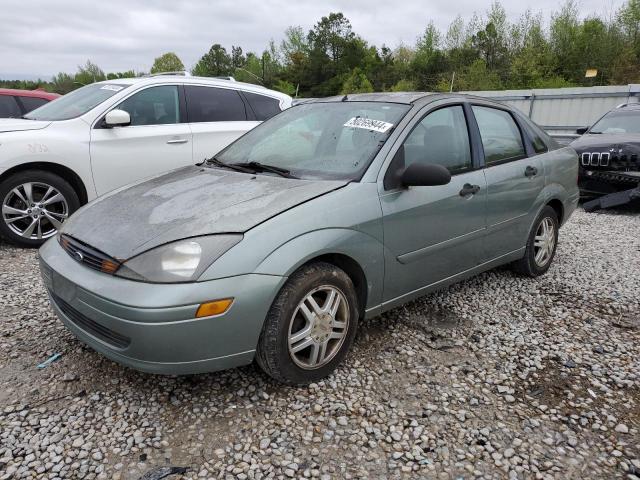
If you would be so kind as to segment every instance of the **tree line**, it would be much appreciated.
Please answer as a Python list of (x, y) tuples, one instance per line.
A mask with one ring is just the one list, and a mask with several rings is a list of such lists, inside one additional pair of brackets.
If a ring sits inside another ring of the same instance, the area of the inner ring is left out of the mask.
[[(241, 46), (232, 46), (230, 51), (218, 43), (213, 44), (190, 70), (193, 75), (217, 77), (233, 76), (236, 80), (264, 85), (291, 95), (318, 97), (338, 94), (379, 91), (445, 91), (543, 88), (640, 83), (640, 0), (629, 0), (609, 18), (598, 16), (581, 17), (576, 0), (569, 0), (547, 19), (528, 10), (513, 22), (509, 20), (502, 5), (495, 1), (484, 15), (475, 14), (466, 20), (459, 15), (443, 33), (430, 22), (413, 45), (373, 46), (354, 31), (350, 21), (341, 13), (332, 13), (322, 18), (307, 32), (300, 26), (288, 26), (280, 43), (271, 40), (262, 53), (244, 52)], [(88, 60), (75, 74), (59, 73), (50, 81), (0, 81), (0, 86), (15, 88), (42, 88), (60, 93), (66, 93), (90, 82), (141, 75), (145, 73), (132, 71), (107, 73)], [(168, 52), (155, 59), (150, 73), (185, 70), (184, 64), (174, 52)], [(597, 70), (588, 77), (586, 70)]]

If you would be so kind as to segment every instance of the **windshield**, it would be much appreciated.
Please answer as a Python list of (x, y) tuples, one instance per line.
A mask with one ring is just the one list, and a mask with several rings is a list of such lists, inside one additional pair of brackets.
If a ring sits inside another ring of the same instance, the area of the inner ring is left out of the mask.
[(323, 179), (341, 179), (356, 180), (360, 178), (395, 126), (409, 109), (410, 105), (376, 102), (329, 102), (302, 104), (286, 110), (247, 133), (216, 156), (219, 161), (229, 164), (256, 162), (288, 170), (293, 175), (300, 178)]
[(590, 129), (589, 133), (602, 134), (613, 134), (636, 133), (640, 133), (640, 110), (617, 110), (607, 114)]
[(88, 85), (65, 95), (34, 110), (25, 115), (24, 118), (34, 120), (54, 121), (71, 119), (82, 115), (125, 88), (129, 86), (125, 84), (110, 83), (106, 84), (102, 83)]

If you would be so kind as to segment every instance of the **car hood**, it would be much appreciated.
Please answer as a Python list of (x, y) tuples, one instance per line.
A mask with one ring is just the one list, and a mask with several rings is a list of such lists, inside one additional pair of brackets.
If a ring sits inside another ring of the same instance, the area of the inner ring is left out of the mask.
[(29, 130), (37, 130), (42, 129), (48, 126), (52, 122), (48, 121), (41, 121), (21, 119), (9, 118), (0, 118), (0, 132), (22, 131)]
[(572, 142), (571, 146), (579, 153), (592, 149), (607, 150), (614, 148), (615, 150), (624, 149), (625, 146), (639, 148), (640, 146), (640, 134), (585, 134)]
[(65, 223), (62, 232), (119, 260), (125, 260), (154, 247), (180, 239), (210, 234), (229, 233), (241, 233), (288, 209), (346, 185), (348, 181), (317, 181), (290, 179), (268, 175), (253, 175), (214, 168), (193, 166), (179, 169), (143, 182), (122, 188), (102, 197), (82, 208)]

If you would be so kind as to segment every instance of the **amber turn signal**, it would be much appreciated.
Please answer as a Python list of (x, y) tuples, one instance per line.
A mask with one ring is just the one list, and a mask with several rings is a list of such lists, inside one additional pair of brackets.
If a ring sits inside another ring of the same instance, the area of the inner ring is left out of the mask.
[(200, 305), (196, 313), (196, 318), (206, 317), (210, 316), (219, 315), (225, 313), (229, 309), (233, 302), (233, 298), (228, 298), (205, 303)]

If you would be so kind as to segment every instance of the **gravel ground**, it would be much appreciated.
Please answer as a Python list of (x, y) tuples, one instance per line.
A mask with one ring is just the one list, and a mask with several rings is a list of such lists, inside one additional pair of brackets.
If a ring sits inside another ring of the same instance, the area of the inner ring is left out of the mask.
[[(180, 466), (189, 470), (166, 478), (451, 478), (640, 478), (640, 214), (628, 211), (587, 215), (579, 210), (563, 230), (555, 263), (546, 276), (535, 280), (518, 277), (506, 269), (497, 269), (364, 323), (346, 364), (326, 381), (303, 388), (289, 388), (273, 383), (254, 366), (213, 374), (176, 378), (142, 374), (116, 365), (80, 344), (56, 319), (48, 305), (37, 270), (36, 252), (0, 246), (0, 478), (77, 478), (122, 479), (161, 479), (161, 467)], [(42, 370), (35, 366), (58, 351), (63, 357)]]

